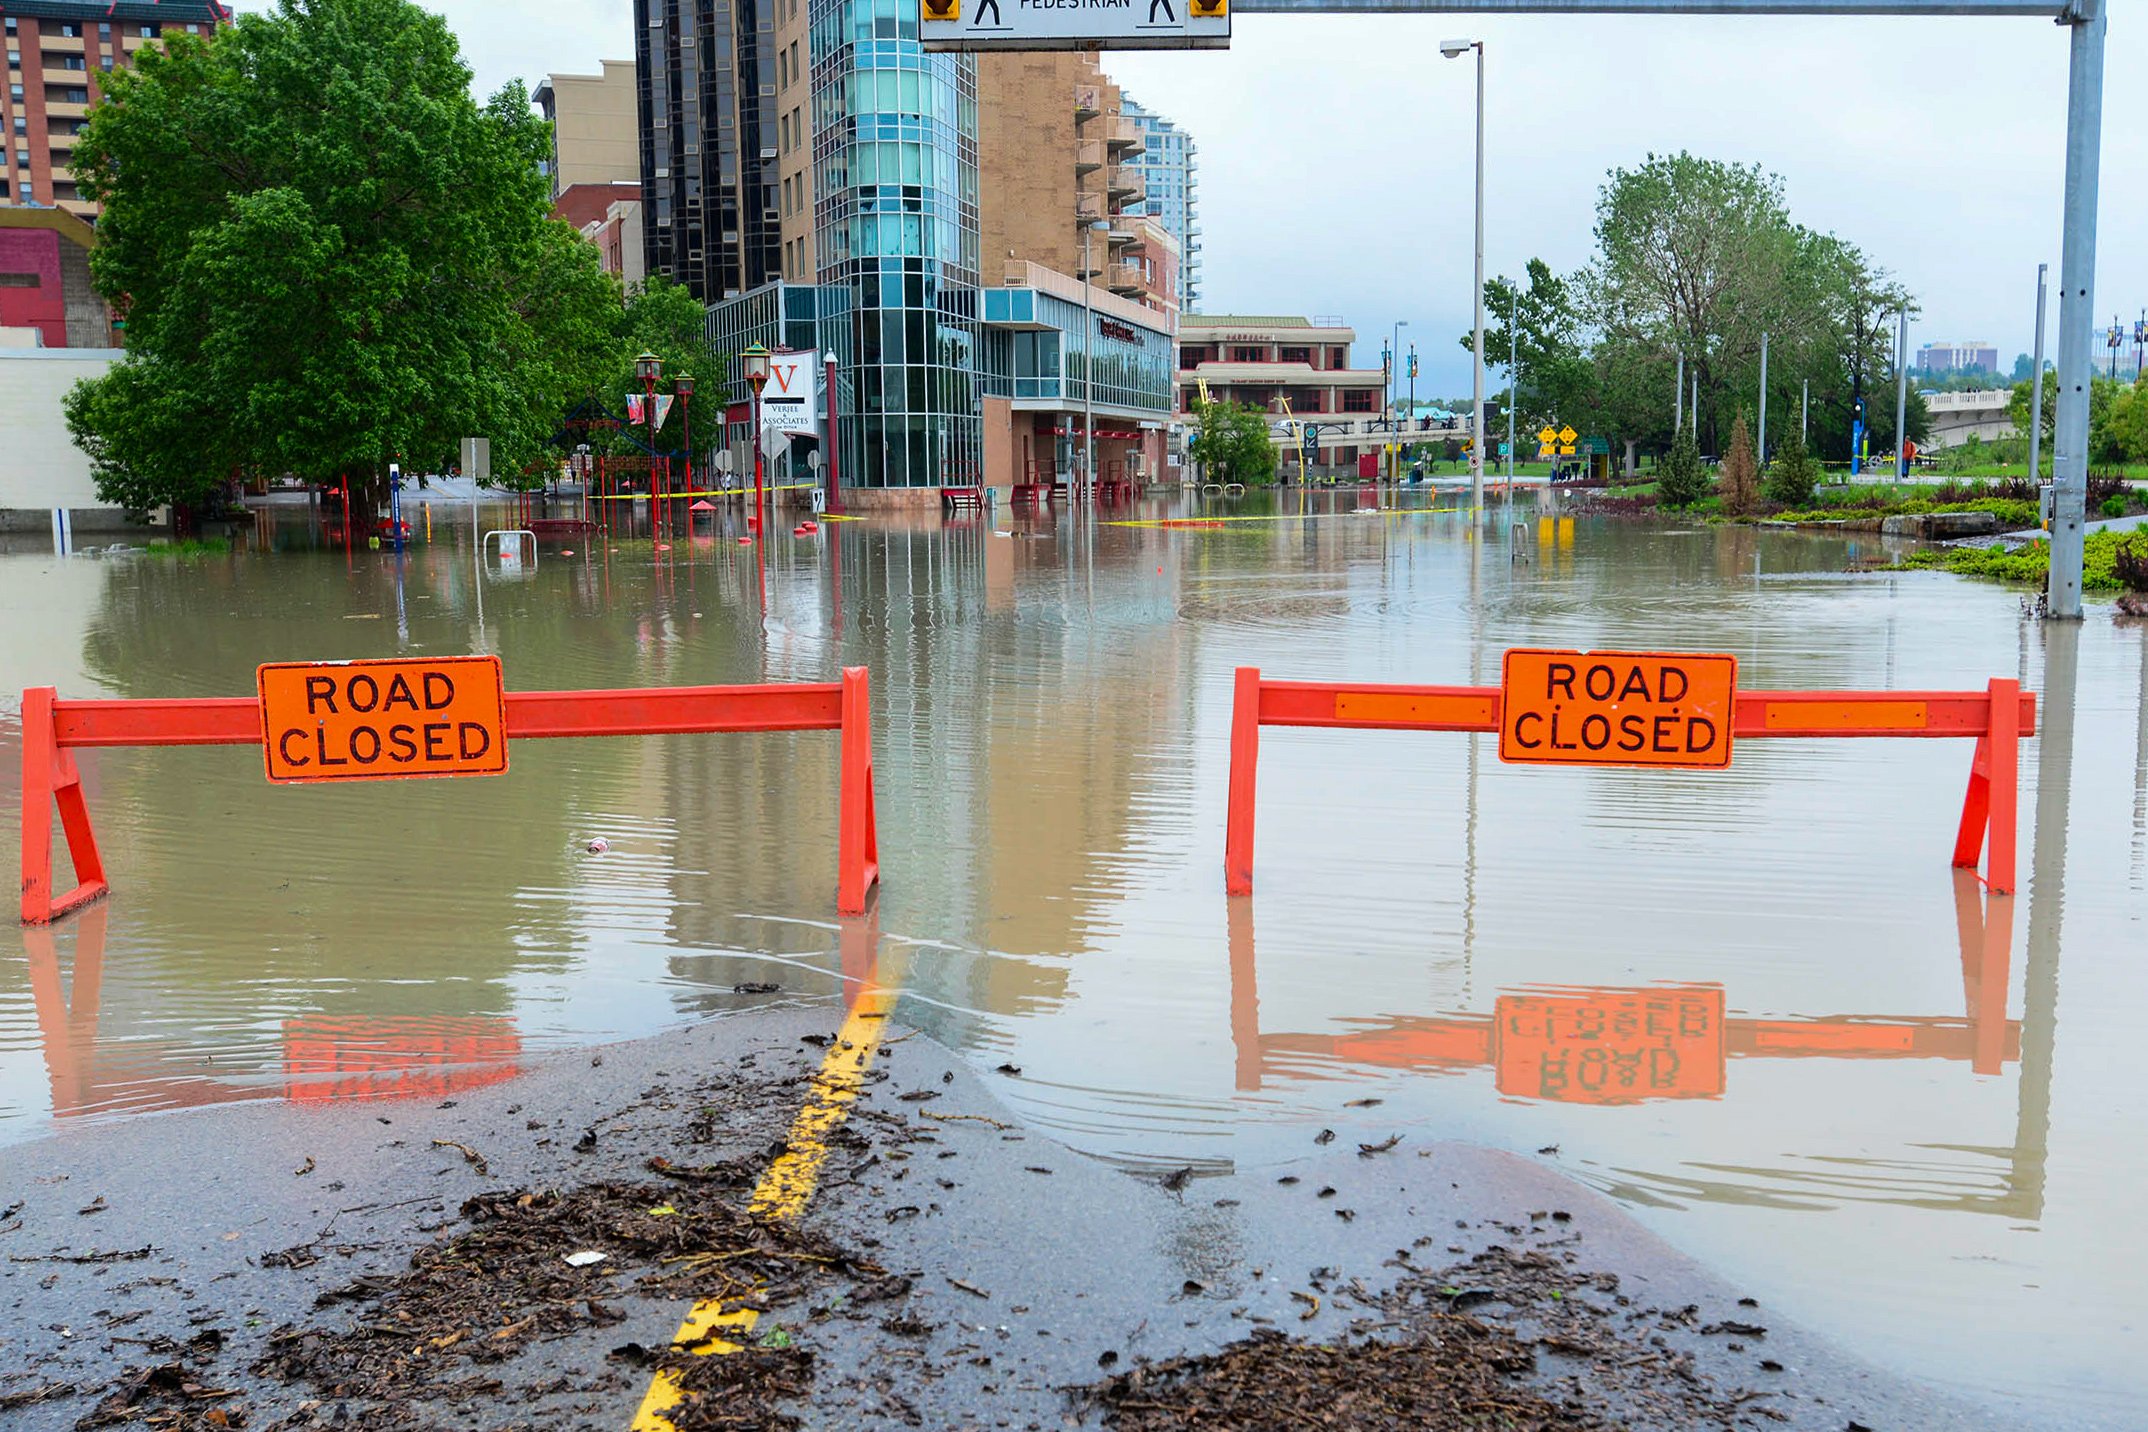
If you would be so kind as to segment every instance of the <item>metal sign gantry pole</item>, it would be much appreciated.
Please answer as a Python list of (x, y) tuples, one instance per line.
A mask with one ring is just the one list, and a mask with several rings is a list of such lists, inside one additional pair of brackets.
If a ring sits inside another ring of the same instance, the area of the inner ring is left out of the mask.
[(2062, 250), (2057, 429), (2054, 447), (2054, 493), (2051, 560), (2046, 599), (2049, 617), (2080, 618), (2094, 322), (2091, 314), (2096, 250), (2104, 60), (2109, 0), (1234, 0), (1235, 11), (1245, 14), (1629, 14), (1633, 15), (2003, 17), (2048, 18), (2069, 30), (2070, 48)]

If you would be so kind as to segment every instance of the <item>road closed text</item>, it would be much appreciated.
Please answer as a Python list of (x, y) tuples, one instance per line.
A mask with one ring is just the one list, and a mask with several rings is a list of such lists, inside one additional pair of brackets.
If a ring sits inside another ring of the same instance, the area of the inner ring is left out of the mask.
[(1504, 654), (1500, 755), (1507, 762), (1721, 768), (1730, 764), (1735, 707), (1736, 659), (1726, 654), (1549, 651), (1517, 649)]
[(505, 704), (501, 665), (495, 656), (262, 665), (258, 674), (268, 779), (276, 783), (500, 774), (506, 771)]

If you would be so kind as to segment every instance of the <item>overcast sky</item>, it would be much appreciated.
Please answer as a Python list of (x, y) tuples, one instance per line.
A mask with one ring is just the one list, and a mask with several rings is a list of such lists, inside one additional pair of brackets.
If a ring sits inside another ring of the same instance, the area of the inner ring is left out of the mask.
[[(1360, 330), (1359, 361), (1374, 365), (1390, 323), (1405, 318), (1422, 358), (1419, 395), (1467, 392), (1469, 359), (1454, 340), (1470, 320), (1472, 153), (1470, 64), (1441, 58), (1437, 42), (1453, 34), (1487, 41), (1487, 273), (1516, 273), (1532, 254), (1566, 272), (1589, 259), (1596, 194), (1607, 169), (1682, 148), (1725, 161), (1757, 161), (1784, 177), (1794, 218), (1852, 241), (1907, 283), (1924, 304), (1911, 343), (1988, 339), (2008, 364), (2032, 343), (2035, 264), (2054, 268), (2049, 343), (2055, 353), (2067, 42), (2052, 22), (2026, 19), (1846, 20), (1598, 17), (1287, 17), (1239, 16), (1228, 52), (1109, 55), (1105, 67), (1144, 103), (1186, 126), (1198, 139), (1207, 312), (1339, 314)], [(2121, 313), (2129, 326), (2148, 300), (2148, 2), (2109, 0), (2097, 324)], [(449, 0), (438, 6), (458, 33), (482, 93), (511, 77), (593, 71), (599, 58), (633, 58), (628, 0)]]

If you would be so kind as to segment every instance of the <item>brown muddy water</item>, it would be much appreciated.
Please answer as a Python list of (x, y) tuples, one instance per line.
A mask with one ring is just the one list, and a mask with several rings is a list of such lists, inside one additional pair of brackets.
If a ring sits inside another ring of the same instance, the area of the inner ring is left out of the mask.
[[(2096, 606), (2078, 628), (2025, 621), (2018, 592), (1937, 575), (1845, 575), (1881, 555), (1871, 540), (1551, 517), (1477, 543), (1454, 511), (1359, 516), (1354, 495), (1223, 509), (1261, 520), (1199, 530), (996, 514), (965, 524), (870, 519), (746, 549), (721, 526), (696, 537), (547, 541), (534, 573), (476, 575), (465, 508), (442, 505), (409, 554), (331, 549), (303, 506), (268, 512), (230, 555), (0, 556), (0, 809), (17, 808), (21, 686), (124, 698), (248, 694), (262, 661), (496, 651), (513, 689), (831, 679), (844, 664), (871, 668), (884, 885), (870, 923), (834, 920), (835, 738), (820, 733), (518, 743), (504, 778), (335, 788), (271, 788), (252, 748), (98, 751), (82, 760), (114, 896), (49, 933), (0, 936), (0, 1146), (77, 1122), (229, 1100), (423, 1095), (504, 1076), (530, 1051), (634, 1036), (766, 1001), (741, 983), (822, 999), (870, 963), (904, 990), (899, 1013), (986, 1067), (1020, 1065), (1003, 1092), (1024, 1117), (1081, 1151), (1124, 1163), (1282, 1168), (1325, 1126), (1480, 1141), (1542, 1156), (1781, 1309), (1875, 1360), (1968, 1393), (2120, 1425), (2148, 1393), (2141, 1188), (2148, 1185), (2148, 631)], [(1727, 772), (1556, 771), (1502, 766), (1490, 737), (1271, 729), (1263, 734), (1255, 897), (1228, 902), (1220, 870), (1232, 668), (1254, 663), (1276, 678), (1496, 683), (1501, 651), (1518, 645), (1729, 650), (1749, 688), (1972, 688), (2017, 673), (2042, 698), (2042, 735), (2024, 746), (2022, 892), (1989, 907), (1947, 864), (1971, 751), (1963, 741), (1752, 741)], [(1685, 1032), (1592, 1064), (1555, 1032), (1645, 1022), (1651, 1011)]]

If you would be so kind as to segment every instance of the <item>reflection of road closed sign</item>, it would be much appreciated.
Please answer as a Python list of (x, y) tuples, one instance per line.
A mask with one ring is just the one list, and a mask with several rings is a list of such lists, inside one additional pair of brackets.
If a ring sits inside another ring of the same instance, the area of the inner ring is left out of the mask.
[(268, 780), (281, 783), (501, 774), (507, 770), (504, 689), (500, 660), (493, 656), (263, 664), (257, 672)]
[(1593, 989), (1538, 995), (1502, 995), (1495, 1001), (1494, 1048), (1496, 1086), (1502, 1094), (1570, 1103), (1621, 1104), (1659, 1098), (1720, 1098), (1725, 1086), (1724, 994), (1719, 988)]
[(1504, 654), (1499, 756), (1507, 762), (1721, 768), (1730, 765), (1735, 704), (1736, 658), (1730, 654), (1594, 652), (1512, 649)]

